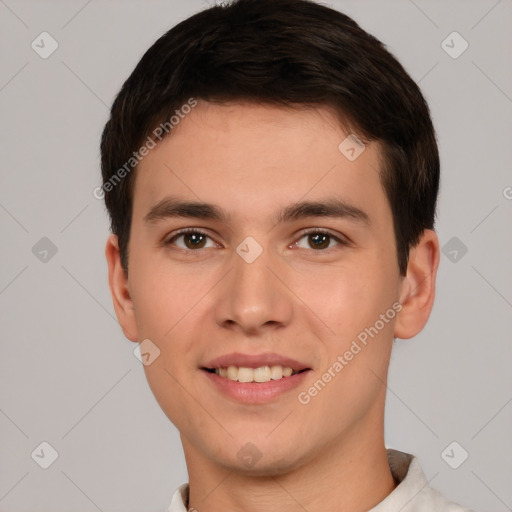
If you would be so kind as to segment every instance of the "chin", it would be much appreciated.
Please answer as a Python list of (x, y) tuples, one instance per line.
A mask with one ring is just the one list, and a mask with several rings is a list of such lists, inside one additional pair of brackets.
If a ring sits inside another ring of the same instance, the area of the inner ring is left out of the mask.
[(255, 477), (275, 477), (287, 474), (299, 468), (301, 465), (298, 461), (286, 459), (264, 460), (263, 457), (253, 465), (244, 463), (238, 460), (232, 460), (224, 466), (226, 470), (231, 471), (239, 475)]
[(307, 455), (298, 452), (297, 446), (286, 449), (274, 446), (267, 441), (267, 446), (260, 450), (253, 444), (249, 442), (245, 443), (238, 451), (234, 459), (231, 453), (217, 454), (217, 463), (224, 458), (224, 465), (226, 469), (241, 475), (260, 477), (278, 476), (290, 473), (299, 468), (306, 463)]

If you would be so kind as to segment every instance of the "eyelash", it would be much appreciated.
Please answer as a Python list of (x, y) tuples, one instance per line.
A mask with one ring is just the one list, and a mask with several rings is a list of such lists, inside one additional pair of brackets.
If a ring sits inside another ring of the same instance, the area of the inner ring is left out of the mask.
[[(293, 244), (305, 237), (312, 234), (323, 234), (328, 236), (342, 246), (349, 246), (351, 242), (333, 234), (328, 230), (317, 228), (309, 228), (302, 232), (297, 240)], [(176, 239), (185, 234), (191, 233), (200, 234), (213, 240), (208, 234), (199, 228), (183, 228), (174, 234), (171, 238), (167, 239), (164, 243), (165, 246), (171, 246)], [(311, 251), (321, 253), (329, 252), (337, 247), (336, 246), (325, 249), (319, 249), (317, 250), (310, 248)], [(205, 248), (201, 248), (196, 250), (177, 248), (186, 252), (199, 252)]]

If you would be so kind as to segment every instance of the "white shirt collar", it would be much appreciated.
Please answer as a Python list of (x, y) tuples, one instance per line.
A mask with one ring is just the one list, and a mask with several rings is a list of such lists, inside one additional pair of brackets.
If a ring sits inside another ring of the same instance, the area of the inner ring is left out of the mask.
[[(397, 486), (386, 498), (368, 512), (433, 512), (471, 512), (471, 511), (445, 499), (438, 491), (430, 487), (425, 477), (417, 458), (412, 455), (392, 449), (387, 449), (388, 462), (395, 481), (399, 482)], [(186, 506), (189, 490), (188, 484), (182, 484), (174, 493), (168, 512), (187, 512)]]

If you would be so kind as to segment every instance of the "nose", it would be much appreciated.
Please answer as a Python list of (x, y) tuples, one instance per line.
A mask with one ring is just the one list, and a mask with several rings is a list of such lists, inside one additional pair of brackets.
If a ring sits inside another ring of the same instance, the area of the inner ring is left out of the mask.
[(215, 316), (218, 326), (232, 330), (238, 330), (239, 334), (248, 335), (264, 334), (270, 330), (281, 328), (290, 324), (294, 312), (292, 296), (283, 281), (286, 282), (286, 274), (284, 268), (280, 266), (278, 258), (264, 250), (254, 261), (244, 259), (237, 253), (233, 253), (233, 265), (232, 269), (221, 282), (217, 290), (218, 298), (216, 302)]

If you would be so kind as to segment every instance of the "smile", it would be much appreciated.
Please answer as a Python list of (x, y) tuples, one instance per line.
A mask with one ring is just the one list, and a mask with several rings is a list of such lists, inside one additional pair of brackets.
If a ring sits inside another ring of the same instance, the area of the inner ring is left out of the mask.
[(267, 365), (256, 368), (231, 366), (225, 367), (220, 367), (213, 369), (206, 370), (226, 379), (243, 383), (264, 383), (289, 377), (301, 372), (293, 370), (291, 367), (276, 365), (270, 366)]

